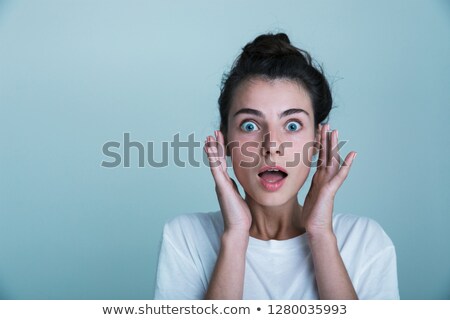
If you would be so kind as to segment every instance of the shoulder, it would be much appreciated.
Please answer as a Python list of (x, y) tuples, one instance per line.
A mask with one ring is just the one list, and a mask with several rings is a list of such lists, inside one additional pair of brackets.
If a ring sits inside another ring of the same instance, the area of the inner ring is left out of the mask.
[(223, 226), (222, 216), (220, 215), (220, 211), (213, 211), (209, 212), (205, 212), (189, 213), (179, 215), (167, 221), (164, 228), (172, 230), (189, 228), (208, 227), (218, 227)]
[(340, 252), (359, 299), (399, 299), (398, 288), (395, 248), (391, 240), (379, 223), (370, 218), (347, 214), (336, 214), (333, 219), (333, 224)]
[(357, 241), (360, 245), (364, 245), (382, 247), (390, 247), (394, 245), (391, 240), (379, 223), (371, 218), (348, 214), (339, 213), (333, 216), (333, 226), (336, 236), (341, 243)]
[(223, 220), (220, 211), (213, 211), (209, 212), (202, 212), (182, 214), (167, 221), (164, 227), (163, 237), (176, 239), (177, 238), (191, 239), (197, 237), (211, 236), (215, 237), (220, 235), (223, 231)]

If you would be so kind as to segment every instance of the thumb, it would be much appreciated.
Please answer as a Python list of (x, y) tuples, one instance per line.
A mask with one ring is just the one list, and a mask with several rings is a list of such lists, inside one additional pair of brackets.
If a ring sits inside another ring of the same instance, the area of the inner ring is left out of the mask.
[(240, 194), (239, 191), (238, 187), (234, 179), (230, 177), (230, 178), (233, 183), (234, 188), (238, 194)]

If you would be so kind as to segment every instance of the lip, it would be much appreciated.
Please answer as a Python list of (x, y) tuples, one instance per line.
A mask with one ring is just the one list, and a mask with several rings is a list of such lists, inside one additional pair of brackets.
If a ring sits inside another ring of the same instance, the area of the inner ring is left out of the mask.
[(270, 169), (275, 169), (283, 172), (287, 175), (288, 175), (287, 171), (282, 167), (278, 166), (266, 166), (268, 165), (264, 166), (259, 170), (258, 175), (261, 173)]
[[(287, 171), (283, 168), (279, 166), (264, 166), (259, 170), (258, 175), (258, 178), (260, 183), (263, 187), (265, 189), (268, 191), (272, 192), (276, 191), (282, 187), (288, 175)], [(275, 169), (285, 173), (286, 177), (278, 181), (274, 182), (270, 182), (265, 180), (261, 177), (259, 175), (260, 174), (270, 169)]]
[(268, 191), (272, 192), (276, 191), (282, 187), (287, 177), (284, 178), (276, 182), (274, 182), (272, 183), (265, 180), (258, 176), (259, 181), (264, 188), (265, 189)]

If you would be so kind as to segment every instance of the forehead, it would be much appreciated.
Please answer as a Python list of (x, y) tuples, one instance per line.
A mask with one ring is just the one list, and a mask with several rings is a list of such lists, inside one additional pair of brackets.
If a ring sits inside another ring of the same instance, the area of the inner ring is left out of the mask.
[(245, 81), (238, 86), (234, 94), (232, 103), (229, 114), (230, 116), (242, 108), (253, 108), (259, 110), (269, 117), (276, 116), (286, 109), (293, 108), (300, 108), (306, 110), (311, 116), (313, 113), (312, 103), (307, 91), (295, 81), (282, 79), (271, 80), (267, 80), (259, 78), (252, 78)]

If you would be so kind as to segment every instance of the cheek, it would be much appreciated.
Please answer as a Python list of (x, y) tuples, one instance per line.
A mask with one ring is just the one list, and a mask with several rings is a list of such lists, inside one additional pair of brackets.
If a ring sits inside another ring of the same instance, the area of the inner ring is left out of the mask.
[(303, 153), (304, 163), (306, 165), (309, 167), (311, 167), (311, 163), (313, 160), (316, 144), (314, 140), (313, 140), (311, 141), (310, 141), (306, 144), (305, 144)]
[(233, 166), (236, 170), (240, 171), (253, 169), (258, 168), (261, 164), (261, 158), (259, 154), (259, 148), (249, 145), (244, 144), (241, 148), (234, 148), (234, 149), (231, 155)]
[(307, 141), (301, 140), (303, 141), (294, 141), (284, 144), (282, 151), (283, 158), (286, 162), (286, 165), (290, 167), (303, 166), (310, 166), (311, 161), (313, 154), (314, 141)]
[(239, 183), (243, 188), (246, 192), (252, 189), (251, 185), (253, 184), (251, 175), (252, 173), (253, 172), (249, 169), (245, 169), (247, 168), (241, 166), (243, 165), (239, 163), (241, 161), (233, 161), (233, 170), (236, 177)]
[(240, 137), (236, 137), (230, 136), (228, 152), (231, 157), (234, 166), (239, 166), (245, 168), (254, 168), (259, 166), (260, 162), (260, 149), (261, 145), (257, 140), (253, 139), (249, 139), (245, 140)]
[(230, 154), (232, 162), (233, 170), (237, 179), (244, 188), (249, 187), (250, 181), (250, 177), (261, 164), (260, 163), (259, 148), (258, 143), (254, 141), (250, 141), (234, 140), (234, 145), (233, 149), (230, 149)]

